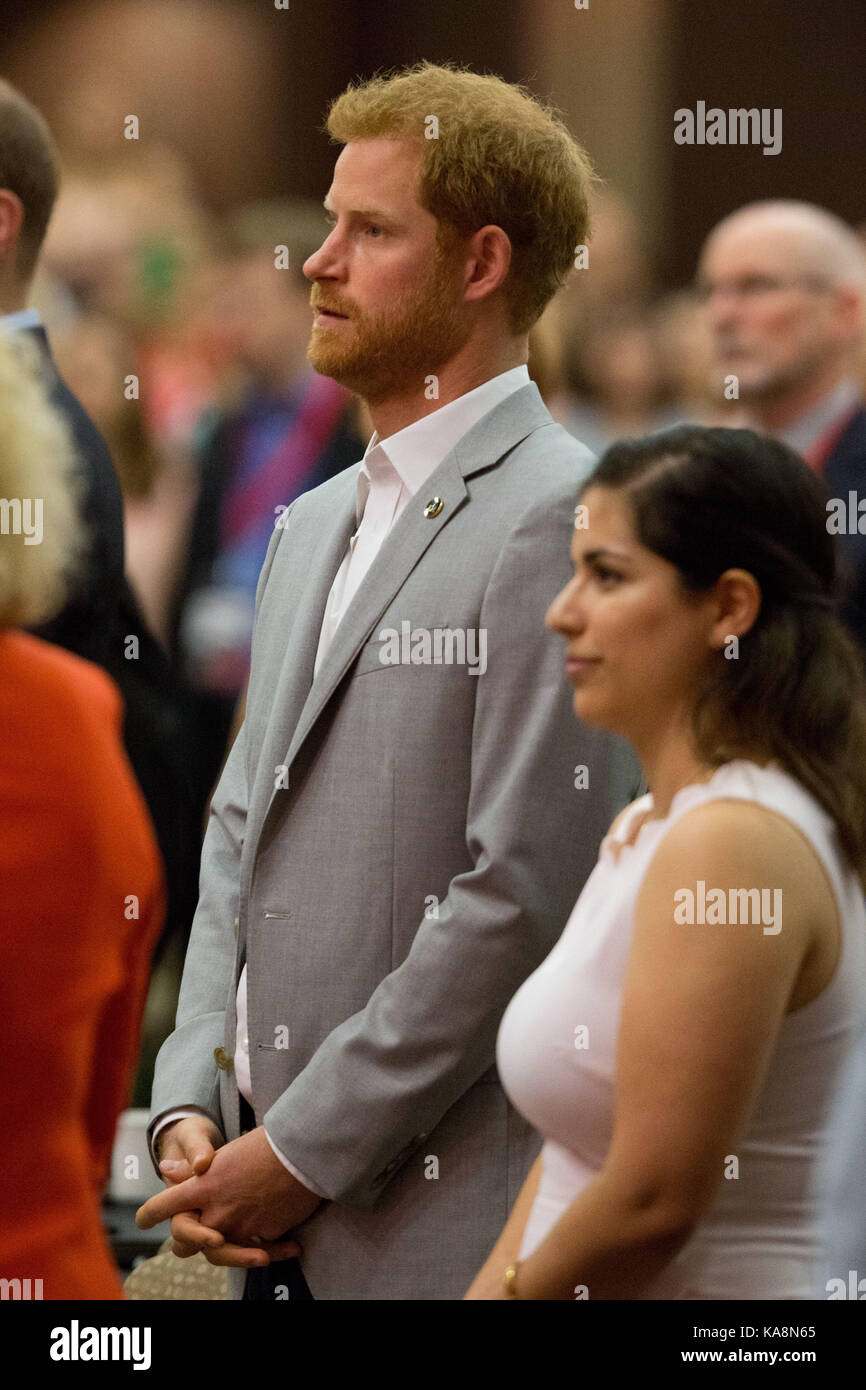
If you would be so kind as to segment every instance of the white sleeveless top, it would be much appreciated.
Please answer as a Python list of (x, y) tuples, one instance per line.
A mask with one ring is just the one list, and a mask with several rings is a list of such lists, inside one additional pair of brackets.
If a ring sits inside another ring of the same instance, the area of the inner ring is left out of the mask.
[[(674, 823), (689, 809), (715, 798), (740, 798), (777, 810), (804, 833), (825, 866), (838, 901), (844, 931), (840, 959), (829, 985), (811, 1002), (784, 1017), (767, 1078), (737, 1152), (740, 1176), (722, 1180), (717, 1196), (681, 1252), (640, 1294), (645, 1299), (803, 1299), (816, 1297), (816, 1270), (822, 1251), (817, 1182), (836, 1079), (866, 1013), (866, 911), (862, 889), (838, 843), (836, 827), (813, 796), (779, 766), (736, 760), (721, 766), (707, 783), (689, 785), (675, 794), (667, 818), (646, 821), (631, 846), (625, 843), (635, 822), (653, 806), (651, 793), (635, 802), (601, 844), (599, 858), (554, 949), (511, 1000), (498, 1031), (497, 1060), (502, 1082), (514, 1105), (544, 1136), (541, 1180), (522, 1240), (520, 1259), (528, 1256), (603, 1165), (612, 1136), (616, 1047), (623, 983), (630, 950), (637, 893), (659, 843)], [(575, 1025), (587, 1026), (589, 1047), (576, 1046)]]

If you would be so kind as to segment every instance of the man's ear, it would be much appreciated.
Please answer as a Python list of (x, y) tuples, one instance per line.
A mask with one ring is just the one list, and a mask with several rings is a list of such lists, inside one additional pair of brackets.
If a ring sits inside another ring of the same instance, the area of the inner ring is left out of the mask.
[(864, 301), (862, 291), (851, 286), (841, 286), (835, 290), (836, 302), (835, 322), (840, 335), (845, 341), (862, 334), (864, 323)]
[(20, 198), (10, 189), (0, 188), (0, 258), (4, 259), (12, 255), (17, 248), (24, 220), (24, 209)]
[(467, 301), (477, 301), (485, 298), (502, 284), (508, 273), (511, 264), (512, 248), (510, 239), (505, 231), (496, 224), (489, 224), (475, 232), (469, 240), (465, 257), (471, 268), (464, 295)]

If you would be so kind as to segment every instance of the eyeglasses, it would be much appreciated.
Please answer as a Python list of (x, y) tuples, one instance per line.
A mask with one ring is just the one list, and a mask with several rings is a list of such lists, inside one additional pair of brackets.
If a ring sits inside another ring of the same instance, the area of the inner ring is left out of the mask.
[(823, 292), (831, 287), (831, 281), (825, 277), (813, 276), (805, 276), (785, 278), (765, 275), (754, 275), (735, 280), (699, 283), (695, 290), (701, 303), (706, 303), (718, 294), (732, 295), (741, 299), (752, 300), (790, 289), (800, 288), (813, 292)]

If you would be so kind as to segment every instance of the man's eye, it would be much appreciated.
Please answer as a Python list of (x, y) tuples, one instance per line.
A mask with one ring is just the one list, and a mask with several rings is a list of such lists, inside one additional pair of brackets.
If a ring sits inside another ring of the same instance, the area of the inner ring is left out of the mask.
[(367, 224), (367, 228), (366, 228), (368, 232), (377, 232), (381, 233), (383, 229), (375, 224)]

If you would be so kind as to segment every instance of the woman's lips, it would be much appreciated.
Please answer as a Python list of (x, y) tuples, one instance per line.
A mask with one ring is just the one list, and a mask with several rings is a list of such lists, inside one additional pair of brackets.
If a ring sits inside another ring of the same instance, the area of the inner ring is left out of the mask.
[(588, 671), (600, 662), (600, 658), (570, 657), (566, 659), (565, 668), (565, 672), (568, 679), (572, 681), (576, 681), (585, 676)]

